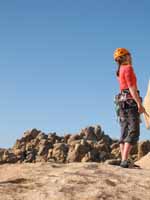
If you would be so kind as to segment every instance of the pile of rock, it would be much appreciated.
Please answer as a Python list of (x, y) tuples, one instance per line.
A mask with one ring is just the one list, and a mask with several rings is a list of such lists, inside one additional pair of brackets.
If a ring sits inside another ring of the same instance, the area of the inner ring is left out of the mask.
[[(97, 126), (90, 126), (83, 129), (77, 134), (72, 134), (74, 135), (69, 134), (60, 137), (56, 133), (52, 133), (46, 134), (37, 129), (33, 129), (25, 132), (22, 138), (17, 140), (13, 147), (10, 149), (0, 149), (0, 164), (7, 163), (14, 163), (19, 162), (17, 163), (28, 162), (57, 162), (61, 163), (74, 162), (102, 162), (108, 159), (116, 159), (120, 157), (120, 153), (118, 141), (111, 139), (107, 134), (106, 136), (98, 124)], [(150, 141), (141, 142), (138, 146), (136, 145), (132, 150), (132, 159), (136, 160), (147, 154), (150, 150)]]

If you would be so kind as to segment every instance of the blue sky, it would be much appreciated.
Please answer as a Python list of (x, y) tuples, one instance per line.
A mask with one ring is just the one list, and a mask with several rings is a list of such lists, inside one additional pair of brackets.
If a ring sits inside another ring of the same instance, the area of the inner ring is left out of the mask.
[[(119, 138), (120, 132), (119, 126), (116, 121), (113, 102), (114, 95), (119, 91), (118, 83), (115, 76), (116, 65), (113, 59), (113, 51), (118, 47), (125, 47), (131, 51), (133, 58), (133, 65), (137, 76), (139, 88), (143, 97), (145, 95), (150, 74), (149, 58), (150, 46), (150, 2), (146, 0), (141, 1), (99, 0), (28, 0), (24, 1), (16, 0), (11, 1), (6, 0), (0, 2), (0, 147), (9, 147), (13, 145), (16, 139), (22, 137), (23, 132), (34, 127), (41, 130), (46, 133), (51, 132), (57, 132), (58, 135), (63, 135), (67, 133), (78, 133), (80, 129), (90, 125), (97, 124), (101, 125), (103, 130), (113, 138)], [(150, 139), (150, 132), (141, 124), (141, 139)]]

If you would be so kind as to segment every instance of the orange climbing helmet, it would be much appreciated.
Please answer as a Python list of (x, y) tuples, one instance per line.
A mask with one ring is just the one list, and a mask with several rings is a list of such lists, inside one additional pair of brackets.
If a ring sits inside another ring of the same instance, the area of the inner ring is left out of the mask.
[(124, 48), (117, 48), (114, 52), (114, 59), (116, 60), (118, 57), (123, 56), (131, 53), (126, 49)]

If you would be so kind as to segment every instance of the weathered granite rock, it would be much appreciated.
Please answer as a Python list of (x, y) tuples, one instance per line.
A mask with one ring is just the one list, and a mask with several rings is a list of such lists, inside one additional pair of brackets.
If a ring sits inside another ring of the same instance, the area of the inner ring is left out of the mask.
[(1, 147), (0, 152), (0, 164), (3, 164), (4, 162), (3, 156), (5, 151), (7, 151), (7, 149), (2, 149)]
[[(108, 159), (116, 159), (121, 158), (120, 150), (118, 140), (110, 138), (108, 134), (106, 136), (99, 125), (89, 126), (83, 129), (78, 133), (72, 135), (67, 133), (65, 136), (58, 136), (55, 132), (46, 134), (39, 130), (35, 129), (29, 130), (25, 132), (22, 138), (17, 140), (12, 149), (0, 149), (0, 164), (4, 163), (27, 162), (57, 162), (61, 163), (70, 162), (103, 162)], [(142, 157), (150, 151), (150, 141), (139, 142), (139, 144), (132, 147), (131, 154), (131, 158), (136, 161)]]
[(150, 141), (148, 140), (140, 142), (139, 141), (138, 150), (138, 159), (139, 159), (144, 156), (149, 152), (150, 152)]
[(99, 152), (103, 151), (107, 153), (110, 153), (110, 146), (105, 143), (99, 143), (101, 144), (98, 143), (94, 145), (94, 148)]
[[(67, 144), (63, 143), (56, 143), (55, 145), (54, 143), (54, 147), (52, 151), (52, 152), (50, 150), (49, 154), (49, 157), (51, 155), (51, 157), (48, 158), (53, 158), (54, 160), (58, 162), (63, 163), (66, 161), (68, 150), (69, 149)], [(50, 151), (51, 153), (50, 155)]]
[(84, 129), (84, 131), (85, 139), (90, 140), (97, 141), (97, 137), (95, 133), (95, 127), (90, 126)]
[(26, 163), (35, 162), (36, 158), (37, 152), (35, 149), (31, 149), (31, 150), (26, 151), (24, 162)]
[(55, 133), (49, 133), (48, 136), (49, 141), (51, 141), (51, 143), (54, 143), (52, 144), (56, 143), (60, 143), (63, 138), (63, 137), (56, 136), (58, 135), (54, 132)]
[(118, 148), (119, 148), (119, 142), (115, 142), (110, 146), (111, 150)]
[(64, 137), (64, 143), (68, 143), (68, 141), (71, 136), (71, 134), (66, 134)]
[(87, 153), (91, 150), (91, 146), (84, 140), (79, 140), (75, 141), (72, 141), (74, 142), (70, 143), (68, 154), (67, 159), (68, 162), (81, 162), (82, 159), (86, 154)]
[(112, 158), (116, 158), (116, 159), (121, 157), (121, 154), (119, 146), (118, 148), (113, 148), (111, 152), (111, 156)]
[(23, 140), (26, 142), (30, 142), (31, 140), (36, 138), (37, 136), (41, 131), (40, 131), (36, 129), (32, 129), (31, 131), (26, 131), (23, 136), (22, 139)]
[(18, 161), (16, 161), (20, 163), (23, 162), (25, 160), (26, 156), (26, 151), (25, 151), (21, 149), (12, 149), (12, 151), (15, 155), (16, 156)]
[(138, 144), (135, 145), (134, 144), (131, 150), (131, 153), (130, 153), (134, 158), (135, 156), (137, 160), (138, 148)]
[(98, 125), (94, 127), (94, 131), (98, 141), (101, 140), (104, 135), (104, 131), (102, 131), (101, 127)]
[(48, 150), (53, 147), (53, 144), (47, 140), (46, 139), (42, 139), (39, 144), (38, 150), (38, 154), (39, 156), (46, 155), (48, 154)]
[(11, 149), (7, 149), (9, 150), (5, 150), (3, 154), (2, 161), (4, 163), (16, 163), (18, 161), (17, 156), (13, 153)]
[(80, 135), (76, 134), (72, 135), (71, 135), (68, 140), (67, 143), (69, 144), (73, 141), (82, 139), (82, 137)]

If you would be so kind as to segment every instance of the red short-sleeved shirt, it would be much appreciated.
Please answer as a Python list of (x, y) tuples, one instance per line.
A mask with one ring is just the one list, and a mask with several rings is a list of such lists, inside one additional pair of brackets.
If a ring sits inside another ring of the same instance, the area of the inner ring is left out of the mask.
[(137, 89), (137, 81), (136, 76), (133, 69), (131, 65), (121, 65), (119, 73), (119, 77), (118, 77), (120, 88), (121, 91), (125, 89), (127, 89), (132, 86), (135, 86)]

